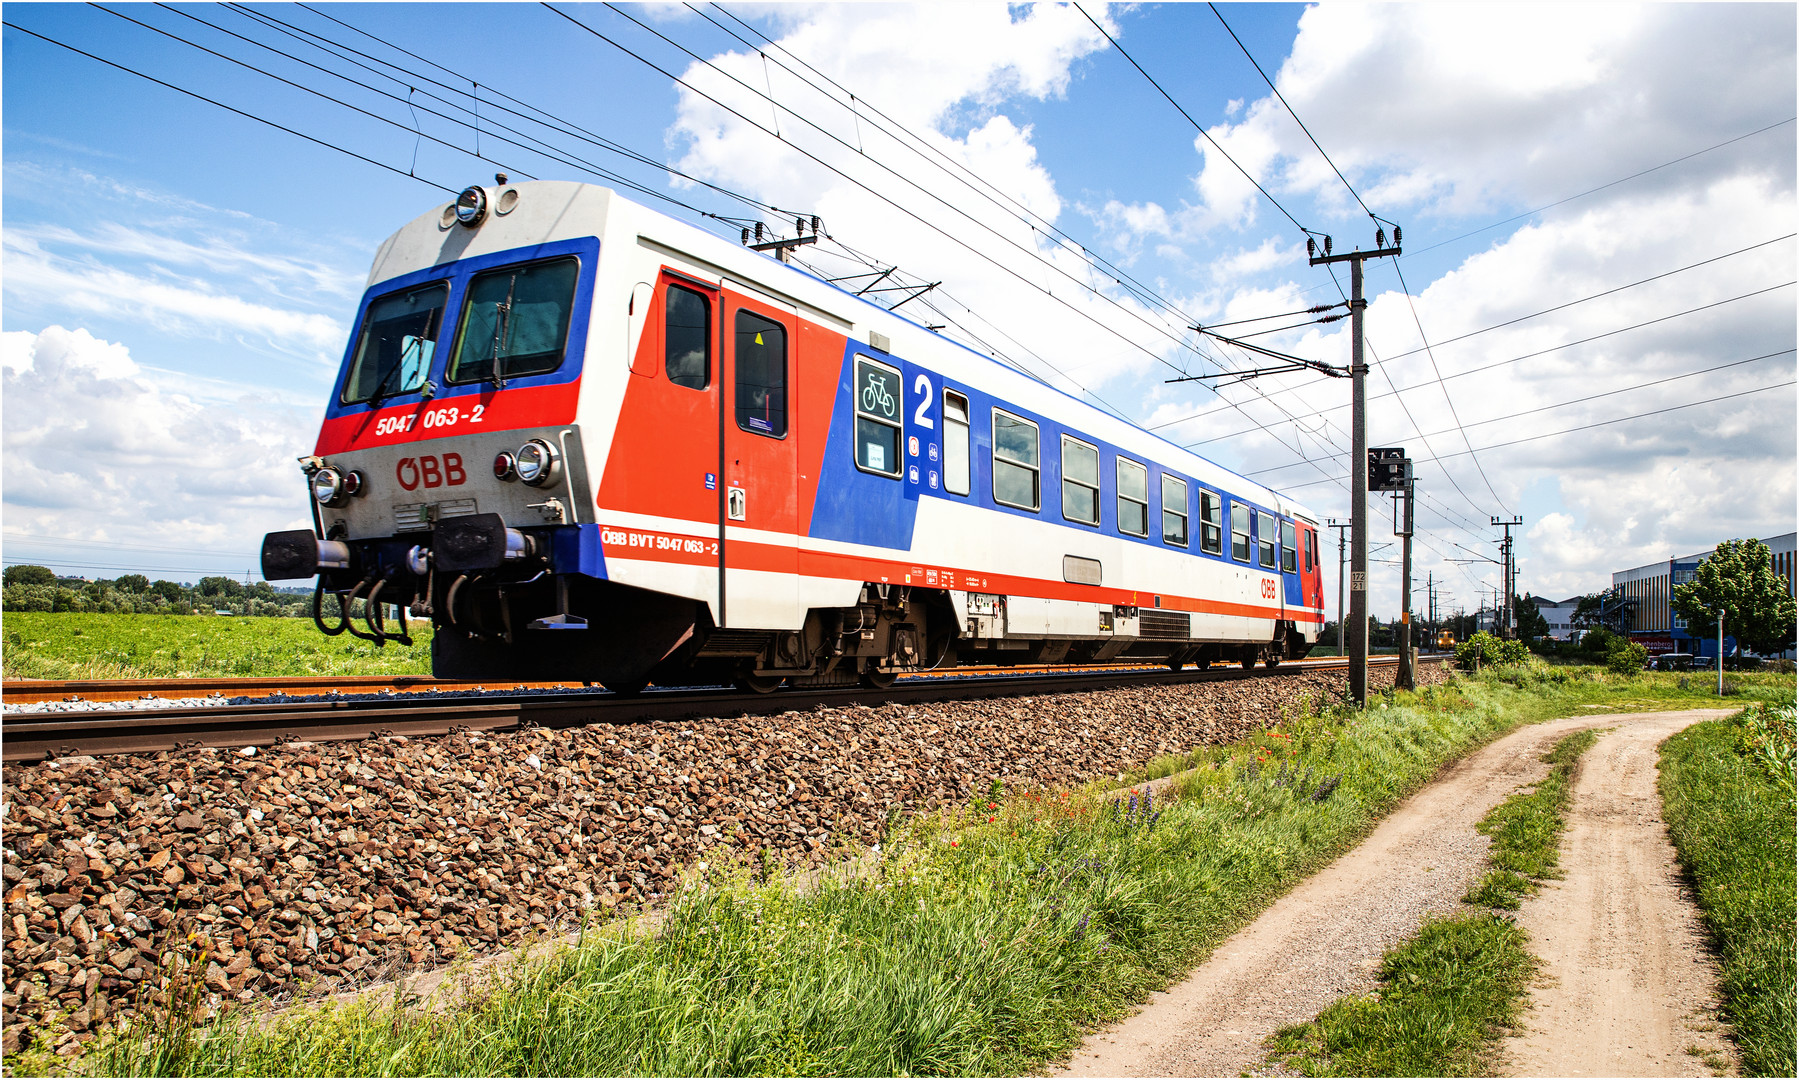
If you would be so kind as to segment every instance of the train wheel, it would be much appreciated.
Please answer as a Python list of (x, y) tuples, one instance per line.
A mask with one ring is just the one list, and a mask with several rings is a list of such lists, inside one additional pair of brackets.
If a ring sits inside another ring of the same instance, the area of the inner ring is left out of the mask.
[(1253, 670), (1260, 655), (1260, 650), (1254, 646), (1245, 646), (1242, 654), (1240, 663), (1243, 670)]
[(860, 680), (863, 686), (872, 689), (886, 689), (892, 686), (897, 678), (897, 673), (871, 668), (861, 673)]
[(1198, 671), (1207, 671), (1211, 666), (1212, 662), (1210, 658), (1202, 657), (1195, 660), (1195, 666)]
[(785, 677), (777, 676), (760, 676), (753, 674), (745, 674), (738, 677), (735, 684), (738, 688), (747, 692), (762, 694), (772, 693), (782, 685)]
[(649, 683), (648, 679), (624, 681), (614, 680), (601, 683), (609, 691), (620, 697), (637, 697)]
[(1171, 671), (1179, 672), (1184, 666), (1182, 658), (1178, 655), (1167, 660), (1167, 665)]
[(1265, 655), (1264, 664), (1266, 668), (1272, 669), (1276, 667), (1281, 663), (1282, 657), (1280, 653), (1271, 647)]

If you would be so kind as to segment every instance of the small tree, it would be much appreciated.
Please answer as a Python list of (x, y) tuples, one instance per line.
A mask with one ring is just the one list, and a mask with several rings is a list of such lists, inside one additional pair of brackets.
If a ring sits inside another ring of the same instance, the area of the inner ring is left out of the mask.
[(1584, 629), (1601, 625), (1601, 614), (1603, 602), (1606, 594), (1601, 592), (1582, 596), (1570, 618), (1572, 628)]
[(4, 586), (27, 585), (55, 586), (57, 582), (56, 575), (46, 566), (25, 564), (5, 568), (3, 576)]
[(1606, 667), (1616, 674), (1633, 675), (1643, 670), (1648, 658), (1647, 650), (1642, 644), (1622, 638), (1614, 638), (1615, 643), (1606, 656)]
[(114, 585), (119, 591), (134, 594), (140, 594), (149, 590), (150, 583), (146, 576), (141, 574), (127, 574), (116, 579)]
[(1550, 628), (1547, 621), (1539, 611), (1534, 597), (1519, 597), (1515, 595), (1513, 608), (1516, 613), (1517, 630), (1519, 639), (1529, 642), (1538, 638), (1550, 636)]
[(1672, 607), (1695, 637), (1709, 637), (1722, 610), (1724, 634), (1735, 638), (1739, 645), (1760, 653), (1781, 652), (1794, 642), (1799, 610), (1784, 581), (1773, 573), (1769, 549), (1757, 539), (1724, 542), (1696, 568), (1692, 582), (1674, 585)]

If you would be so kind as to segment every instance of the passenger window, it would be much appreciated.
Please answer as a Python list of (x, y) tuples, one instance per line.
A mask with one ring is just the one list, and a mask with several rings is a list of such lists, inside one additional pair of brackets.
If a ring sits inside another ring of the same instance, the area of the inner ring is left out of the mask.
[(1099, 520), (1099, 457), (1097, 448), (1066, 435), (1062, 439), (1062, 507), (1064, 517), (1068, 520), (1090, 525), (1097, 525)]
[(468, 287), (459, 337), (447, 378), (452, 383), (491, 381), (502, 387), (509, 378), (550, 372), (561, 366), (580, 266), (575, 259), (560, 259), (491, 271), (475, 276)]
[(855, 368), (855, 398), (856, 414), (855, 429), (856, 463), (860, 470), (898, 478), (901, 472), (900, 421), (902, 414), (902, 389), (900, 373), (895, 369), (863, 356), (857, 356)]
[(944, 439), (944, 489), (951, 493), (966, 496), (970, 490), (970, 430), (968, 401), (962, 395), (946, 390), (943, 396), (943, 408), (945, 424)]
[(1161, 483), (1163, 532), (1165, 544), (1186, 547), (1188, 542), (1188, 510), (1186, 481), (1164, 473)]
[(785, 327), (749, 311), (740, 310), (736, 317), (735, 386), (736, 424), (743, 430), (776, 438), (783, 438), (787, 432)]
[(361, 329), (354, 359), (339, 399), (346, 404), (385, 398), (419, 390), (429, 373), (448, 292), (447, 284), (441, 282), (382, 297), (369, 304)]
[(1305, 558), (1305, 570), (1309, 573), (1317, 566), (1316, 541), (1316, 533), (1308, 529), (1304, 534)]
[(1250, 532), (1251, 524), (1249, 507), (1242, 503), (1232, 502), (1231, 510), (1232, 557), (1238, 561), (1248, 563), (1251, 559), (1251, 547)]
[(707, 298), (697, 292), (680, 286), (669, 285), (665, 295), (665, 372), (670, 382), (687, 388), (706, 389), (710, 381), (710, 347), (709, 304)]
[(1296, 531), (1294, 523), (1283, 520), (1280, 524), (1281, 548), (1281, 561), (1283, 573), (1291, 573), (1297, 571), (1297, 554)]
[(1274, 568), (1276, 564), (1276, 543), (1277, 537), (1275, 520), (1270, 514), (1258, 513), (1258, 538), (1260, 565), (1267, 568)]
[(1202, 489), (1200, 493), (1200, 530), (1201, 548), (1203, 552), (1215, 555), (1223, 555), (1222, 534), (1223, 530), (1222, 501), (1217, 494)]
[(993, 489), (995, 502), (1035, 512), (1039, 509), (1039, 434), (1037, 424), (995, 409), (993, 413)]
[(1148, 497), (1147, 470), (1145, 466), (1121, 457), (1117, 459), (1117, 516), (1119, 532), (1140, 537), (1148, 537)]

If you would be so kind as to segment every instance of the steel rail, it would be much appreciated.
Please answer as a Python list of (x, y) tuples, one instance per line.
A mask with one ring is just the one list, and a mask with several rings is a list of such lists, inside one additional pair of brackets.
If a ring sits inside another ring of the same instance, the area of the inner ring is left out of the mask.
[[(919, 703), (1097, 690), (1120, 686), (1222, 682), (1341, 669), (1343, 662), (1335, 659), (1285, 664), (1275, 668), (1193, 670), (1139, 669), (1040, 675), (982, 675), (909, 680), (878, 691), (859, 687), (796, 690), (760, 695), (736, 690), (668, 690), (627, 698), (601, 691), (547, 695), (488, 694), (431, 701), (414, 697), (185, 708), (12, 714), (6, 720), (0, 754), (5, 762), (43, 761), (65, 756), (155, 752), (205, 747), (231, 749), (299, 741), (324, 742), (389, 736), (430, 737), (465, 731), (506, 731), (531, 726), (562, 728), (591, 724), (689, 720), (704, 717), (776, 714), (792, 710), (860, 704)], [(1395, 658), (1370, 661), (1393, 665)]]
[[(110, 701), (210, 696), (259, 697), (293, 693), (304, 694), (406, 692), (449, 692), (521, 688), (532, 689), (597, 688), (595, 682), (578, 680), (535, 681), (456, 679), (404, 675), (353, 675), (162, 678), (96, 680), (13, 679), (0, 683), (0, 700), (9, 705), (75, 700)], [(941, 674), (974, 674), (1057, 670), (1034, 666), (1001, 667), (972, 665)], [(1086, 669), (1123, 670), (1134, 668), (1162, 668), (1161, 664), (1137, 661), (1082, 665)]]

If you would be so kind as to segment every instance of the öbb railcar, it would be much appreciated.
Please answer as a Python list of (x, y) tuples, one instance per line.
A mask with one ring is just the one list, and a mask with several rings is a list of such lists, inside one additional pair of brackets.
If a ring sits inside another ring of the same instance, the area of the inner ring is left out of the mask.
[(313, 611), (321, 630), (386, 641), (406, 637), (406, 617), (431, 620), (434, 673), (472, 679), (585, 680), (630, 693), (647, 685), (884, 685), (901, 672), (972, 663), (1060, 663), (1142, 658), (1170, 664), (1270, 663), (1307, 654), (1323, 617), (1316, 519), (1292, 500), (803, 271), (587, 184), (497, 180), (409, 222), (380, 247), (306, 475), (315, 528), (267, 535), (262, 570), (271, 581), (318, 577)]

